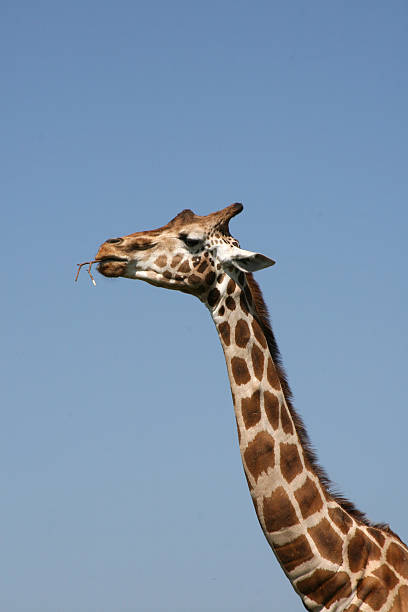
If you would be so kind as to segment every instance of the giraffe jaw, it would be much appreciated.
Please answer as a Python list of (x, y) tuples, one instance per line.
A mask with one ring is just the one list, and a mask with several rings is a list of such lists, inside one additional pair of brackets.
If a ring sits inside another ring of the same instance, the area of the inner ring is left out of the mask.
[(169, 289), (178, 290), (188, 293), (192, 293), (191, 288), (188, 288), (182, 283), (167, 279), (159, 272), (149, 269), (145, 270), (138, 268), (138, 264), (136, 260), (129, 259), (125, 257), (113, 256), (106, 256), (99, 259), (98, 272), (107, 277), (111, 278), (118, 277), (122, 277), (134, 280), (141, 280), (155, 286)]

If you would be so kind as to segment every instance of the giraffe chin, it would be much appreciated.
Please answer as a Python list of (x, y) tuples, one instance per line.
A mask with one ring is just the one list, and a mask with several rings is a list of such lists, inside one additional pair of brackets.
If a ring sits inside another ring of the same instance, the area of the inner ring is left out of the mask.
[(127, 262), (119, 261), (108, 261), (99, 263), (97, 268), (98, 272), (107, 277), (119, 277), (124, 276), (125, 272), (126, 272)]

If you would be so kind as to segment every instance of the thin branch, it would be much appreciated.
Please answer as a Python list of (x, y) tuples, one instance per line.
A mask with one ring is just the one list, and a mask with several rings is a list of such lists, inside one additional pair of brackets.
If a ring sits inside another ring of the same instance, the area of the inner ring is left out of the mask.
[(90, 261), (84, 262), (80, 264), (77, 264), (78, 268), (75, 278), (75, 282), (77, 282), (79, 275), (80, 271), (84, 265), (88, 265), (88, 273), (94, 286), (96, 286), (96, 283), (93, 276), (91, 272), (91, 268), (94, 263), (97, 263), (101, 260), (94, 260)]

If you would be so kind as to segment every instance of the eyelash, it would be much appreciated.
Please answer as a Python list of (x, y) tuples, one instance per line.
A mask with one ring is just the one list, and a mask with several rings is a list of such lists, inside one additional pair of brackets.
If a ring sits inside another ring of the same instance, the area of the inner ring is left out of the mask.
[(184, 235), (180, 235), (180, 239), (185, 243), (187, 247), (192, 248), (193, 248), (199, 245), (202, 241), (199, 239), (189, 239), (188, 236)]

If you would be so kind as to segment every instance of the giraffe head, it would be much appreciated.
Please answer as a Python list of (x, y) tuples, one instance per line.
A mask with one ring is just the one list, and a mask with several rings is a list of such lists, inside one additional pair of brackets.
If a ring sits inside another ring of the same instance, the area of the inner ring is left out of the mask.
[(123, 237), (110, 239), (102, 244), (96, 256), (99, 272), (108, 277), (122, 277), (143, 280), (156, 286), (180, 291), (195, 295), (203, 301), (211, 304), (210, 293), (220, 275), (234, 271), (251, 272), (273, 265), (274, 261), (263, 255), (241, 249), (238, 242), (229, 232), (229, 222), (231, 218), (241, 212), (243, 208), (242, 204), (236, 203), (206, 216), (198, 216), (190, 210), (184, 210), (166, 225), (158, 229), (134, 233)]

